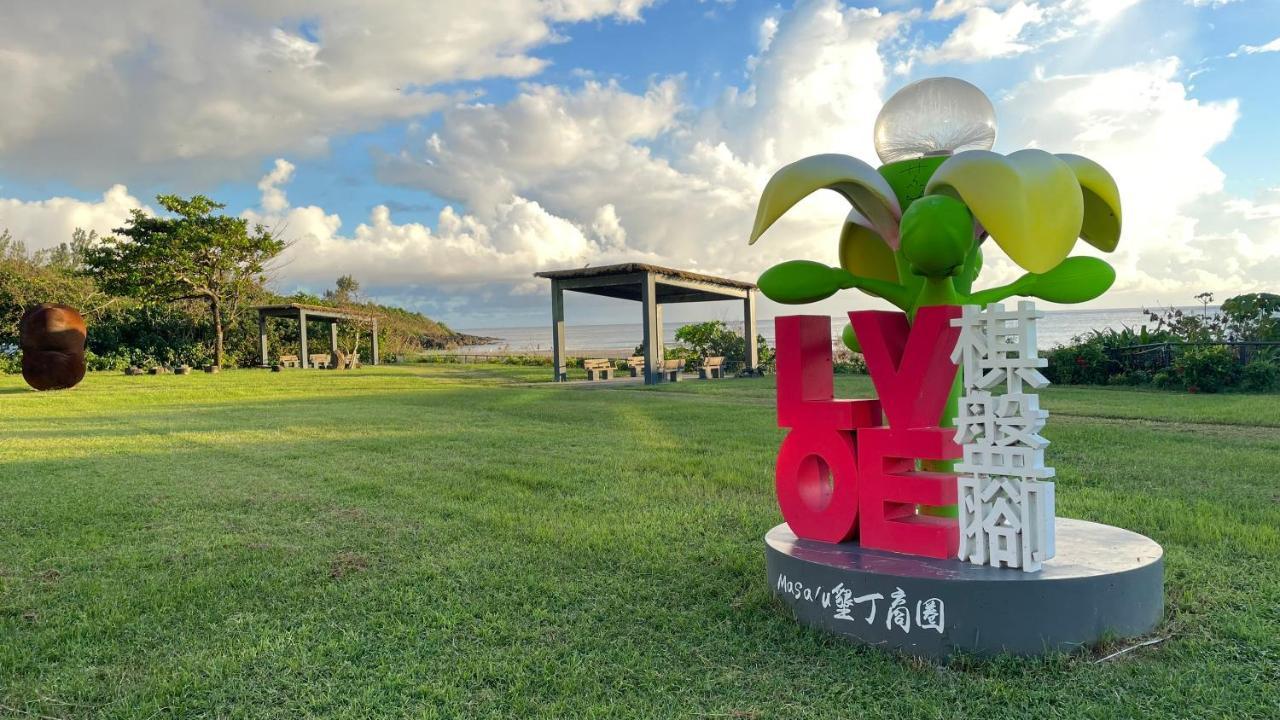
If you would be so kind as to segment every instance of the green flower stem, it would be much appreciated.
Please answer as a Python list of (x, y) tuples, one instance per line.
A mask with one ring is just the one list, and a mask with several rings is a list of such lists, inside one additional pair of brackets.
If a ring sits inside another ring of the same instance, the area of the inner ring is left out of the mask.
[(1010, 297), (1027, 294), (1026, 292), (1034, 282), (1034, 276), (1027, 273), (1012, 283), (983, 290), (965, 296), (959, 304), (976, 304), (984, 307), (990, 303), (1002, 301)]
[[(908, 313), (913, 322), (916, 310), (920, 307), (942, 305), (961, 305), (966, 301), (956, 291), (951, 277), (926, 277), (925, 282), (912, 308)], [(958, 371), (938, 422), (939, 427), (954, 428), (954, 420), (958, 413), (959, 398), (962, 393), (962, 383)], [(958, 509), (956, 505), (935, 506), (920, 506), (919, 510), (921, 514), (944, 517), (958, 517)], [(940, 472), (953, 472), (956, 460), (921, 460), (921, 470)]]
[(913, 321), (917, 310), (922, 307), (945, 305), (962, 305), (962, 299), (956, 291), (951, 277), (925, 277), (923, 285), (908, 311), (909, 318)]
[(840, 288), (845, 289), (860, 289), (874, 294), (889, 302), (910, 315), (915, 314), (911, 308), (913, 299), (907, 289), (898, 284), (882, 280), (860, 276), (841, 269), (832, 268), (833, 272), (841, 273)]

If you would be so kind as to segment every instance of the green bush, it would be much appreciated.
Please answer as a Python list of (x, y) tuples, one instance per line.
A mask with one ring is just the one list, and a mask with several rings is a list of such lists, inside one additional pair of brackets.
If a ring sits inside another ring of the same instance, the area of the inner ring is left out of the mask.
[[(184, 364), (197, 367), (212, 363), (212, 354), (207, 342), (211, 332), (209, 323), (200, 312), (184, 303), (166, 304), (141, 304), (123, 303), (102, 311), (88, 323), (87, 350), (98, 357), (113, 358), (111, 362), (144, 367), (154, 365), (170, 366)], [(231, 343), (231, 351), (227, 353), (229, 361), (239, 349)]]
[[(743, 337), (732, 330), (721, 320), (684, 325), (676, 331), (675, 339), (679, 344), (664, 347), (664, 359), (684, 359), (687, 368), (699, 367), (706, 357), (724, 357), (727, 365), (734, 368), (743, 368), (746, 345)], [(762, 335), (756, 335), (758, 364), (760, 368), (772, 367), (775, 354)], [(636, 355), (644, 355), (644, 348), (642, 344), (634, 349)]]
[(833, 357), (833, 372), (836, 374), (868, 374), (868, 370), (863, 355), (859, 353), (852, 352), (843, 348), (838, 348)]
[(91, 371), (117, 371), (122, 370), (130, 366), (130, 360), (127, 352), (119, 351), (104, 355), (98, 355), (90, 350), (86, 350), (86, 368)]
[(1235, 385), (1240, 376), (1240, 368), (1230, 348), (1222, 346), (1192, 346), (1185, 349), (1173, 362), (1173, 374), (1179, 378), (1181, 386), (1189, 392), (1216, 393)]
[(1059, 384), (1084, 384), (1103, 385), (1108, 384), (1110, 377), (1120, 371), (1118, 364), (1107, 355), (1105, 349), (1113, 338), (1109, 333), (1095, 332), (1088, 336), (1081, 336), (1074, 339), (1072, 344), (1052, 348), (1046, 355), (1049, 363), (1043, 372), (1051, 382)]
[(521, 366), (543, 366), (550, 367), (553, 361), (550, 356), (540, 355), (509, 355), (502, 357), (501, 361), (503, 364)]
[(1262, 392), (1272, 391), (1280, 387), (1280, 365), (1270, 357), (1262, 356), (1253, 359), (1242, 368), (1240, 382), (1242, 388), (1249, 391)]

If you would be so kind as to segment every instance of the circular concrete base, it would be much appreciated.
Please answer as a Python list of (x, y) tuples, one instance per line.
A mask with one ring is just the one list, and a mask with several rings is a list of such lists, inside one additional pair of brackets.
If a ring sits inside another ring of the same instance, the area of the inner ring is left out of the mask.
[(957, 560), (940, 560), (861, 548), (853, 543), (829, 544), (796, 538), (785, 523), (774, 527), (765, 537), (768, 580), (775, 595), (793, 610), (798, 621), (854, 640), (923, 657), (942, 658), (959, 651), (982, 655), (999, 654), (1036, 655), (1057, 651), (1068, 652), (1104, 638), (1140, 635), (1153, 629), (1163, 615), (1163, 549), (1148, 537), (1122, 529), (1086, 521), (1058, 518), (1056, 526), (1056, 556), (1036, 572), (980, 566)]

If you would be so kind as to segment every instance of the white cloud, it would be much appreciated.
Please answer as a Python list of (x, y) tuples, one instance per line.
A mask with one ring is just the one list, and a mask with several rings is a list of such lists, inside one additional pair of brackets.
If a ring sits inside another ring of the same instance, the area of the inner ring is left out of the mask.
[(535, 202), (514, 196), (496, 205), (486, 220), (445, 207), (438, 215), (435, 229), (419, 223), (396, 224), (387, 206), (375, 206), (367, 221), (357, 226), (350, 235), (341, 234), (342, 218), (317, 206), (291, 207), (284, 186), (292, 179), (293, 165), (280, 158), (259, 184), (262, 194), (259, 207), (245, 211), (243, 217), (271, 228), (291, 244), (274, 264), (277, 279), (285, 290), (301, 285), (314, 288), (327, 285), (340, 275), (351, 274), (362, 280), (379, 286), (410, 285), (435, 282), (466, 283), (500, 280), (509, 282), (526, 280), (534, 268), (585, 262), (625, 238), (611, 207), (602, 207), (592, 231), (599, 241), (589, 240), (579, 226), (547, 212)]
[(633, 21), (651, 0), (488, 0), (482, 3), (381, 0), (366, 3), (320, 0), (300, 5), (293, 0), (234, 0), (223, 2), (121, 0), (107, 4), (54, 0), (41, 3), (7, 3), (0, 29), (0, 85), (5, 89), (6, 112), (0, 114), (0, 159), (10, 175), (45, 177), (94, 185), (129, 177), (182, 178), (191, 184), (244, 176), (267, 153), (314, 154), (326, 149), (329, 138), (423, 115), (445, 106), (450, 98), (431, 89), (434, 85), (496, 76), (527, 77), (546, 65), (530, 52), (559, 38), (555, 24), (609, 17)]
[(288, 208), (287, 196), (281, 186), (287, 184), (293, 177), (295, 166), (291, 163), (283, 159), (276, 159), (272, 170), (260, 180), (257, 186), (262, 194), (260, 206), (265, 213), (279, 213)]
[(114, 229), (123, 226), (133, 209), (141, 208), (152, 211), (130, 194), (124, 185), (117, 184), (111, 187), (97, 201), (85, 201), (68, 197), (57, 197), (34, 201), (26, 201), (0, 198), (0, 231), (8, 229), (14, 239), (23, 242), (29, 250), (47, 249), (69, 241), (77, 228), (95, 231), (100, 235), (110, 234)]
[(758, 58), (744, 90), (730, 89), (716, 107), (698, 119), (694, 133), (709, 145), (724, 143), (735, 157), (772, 169), (801, 156), (822, 152), (843, 152), (865, 157), (872, 153), (871, 132), (888, 78), (888, 68), (882, 47), (897, 39), (910, 20), (907, 15), (870, 9), (848, 8), (833, 0), (807, 0), (779, 19), (767, 45)]
[(479, 223), (494, 224), (512, 197), (524, 199), (588, 232), (597, 263), (608, 257), (643, 259), (751, 280), (767, 262), (805, 255), (834, 262), (836, 247), (832, 239), (843, 217), (843, 202), (831, 194), (807, 201), (759, 246), (750, 250), (744, 245), (760, 189), (777, 166), (810, 153), (840, 151), (872, 157), (871, 130), (888, 74), (879, 50), (905, 24), (903, 15), (844, 8), (832, 0), (805, 1), (762, 31), (762, 51), (752, 64), (746, 89), (727, 92), (718, 104), (702, 112), (682, 105), (678, 79), (656, 79), (643, 94), (627, 92), (617, 85), (588, 82), (575, 91), (531, 84), (506, 105), (468, 104), (446, 110), (439, 130), (423, 140), (419, 149), (382, 160), (380, 175), (384, 180), (420, 187), (463, 204)]
[[(1119, 280), (1108, 300), (1111, 304), (1183, 301), (1202, 289), (1225, 292), (1260, 288), (1261, 277), (1245, 271), (1251, 262), (1280, 262), (1280, 227), (1256, 218), (1275, 210), (1269, 203), (1253, 204), (1234, 199), (1224, 192), (1224, 173), (1208, 157), (1212, 149), (1229, 137), (1240, 112), (1236, 101), (1204, 102), (1189, 96), (1177, 60), (1172, 58), (1090, 74), (1037, 77), (1019, 86), (1000, 104), (1001, 128), (1007, 149), (1028, 145), (1056, 152), (1076, 152), (1098, 161), (1111, 171), (1121, 189), (1125, 227), (1119, 250), (1107, 259), (1117, 266)], [(1231, 236), (1230, 244), (1217, 241)], [(1245, 223), (1251, 213), (1256, 220)]]
[[(963, 11), (964, 19), (952, 32), (940, 47), (925, 54), (924, 59), (928, 62), (958, 61), (969, 62), (1020, 54), (1032, 48), (1028, 43), (1020, 41), (1024, 28), (1040, 21), (1045, 15), (1038, 5), (1017, 2), (1001, 13), (984, 6), (970, 7)], [(942, 17), (949, 17), (958, 10), (955, 3), (944, 8)], [(935, 16), (940, 11), (935, 7)]]
[[(642, 96), (609, 85), (586, 84), (577, 92), (534, 85), (507, 105), (472, 105), (446, 112), (442, 127), (420, 150), (387, 160), (383, 176), (457, 199), (484, 222), (512, 196), (532, 199), (548, 212), (587, 229), (601, 248), (599, 227), (617, 228), (611, 248), (681, 266), (749, 278), (773, 262), (802, 256), (832, 263), (843, 202), (830, 196), (809, 199), (750, 251), (742, 245), (760, 188), (777, 166), (808, 154), (835, 151), (872, 159), (871, 127), (884, 95), (890, 51), (911, 17), (844, 8), (833, 2), (806, 2), (779, 18), (766, 47), (754, 61), (746, 88), (728, 92), (719, 104), (702, 112), (683, 107), (673, 81), (658, 81)], [(1208, 159), (1209, 152), (1230, 135), (1239, 112), (1236, 102), (1201, 102), (1189, 96), (1177, 60), (1167, 59), (1092, 73), (1033, 76), (997, 101), (1004, 152), (1028, 146), (1092, 156), (1113, 171), (1121, 185), (1126, 211), (1126, 235), (1114, 260), (1122, 275), (1111, 304), (1142, 303), (1233, 280), (1228, 276), (1187, 270), (1202, 259), (1197, 243), (1210, 223), (1197, 223), (1201, 206), (1215, 207), (1223, 225), (1231, 225), (1221, 170)], [(1016, 272), (996, 249), (986, 280), (994, 284)], [(942, 11), (964, 15), (978, 5), (954, 3)], [(608, 222), (600, 222), (605, 205), (613, 209)], [(1106, 22), (1104, 13), (1078, 22)]]
[(1086, 32), (1095, 33), (1140, 0), (1062, 0), (1046, 4), (1021, 0), (938, 0), (928, 17), (935, 20), (950, 20), (960, 16), (961, 21), (939, 46), (924, 50), (919, 56), (926, 62), (937, 63), (950, 61), (974, 63), (995, 58), (1011, 57), (1038, 50), (1049, 44), (1063, 41)]
[[(380, 297), (459, 317), (486, 311), (532, 312), (528, 294), (546, 289), (529, 276), (540, 269), (636, 259), (751, 280), (770, 264), (797, 257), (835, 263), (837, 232), (847, 206), (832, 193), (806, 200), (754, 247), (744, 245), (760, 190), (772, 172), (787, 162), (818, 152), (842, 152), (873, 161), (872, 126), (894, 68), (909, 65), (912, 24), (926, 22), (922, 14), (848, 8), (834, 0), (805, 0), (761, 25), (758, 54), (744, 64), (746, 81), (703, 109), (688, 105), (680, 77), (656, 78), (636, 92), (612, 81), (587, 81), (572, 88), (530, 83), (505, 103), (451, 102), (428, 134), (414, 134), (411, 148), (377, 161), (380, 180), (428, 190), (452, 203), (429, 223), (397, 222), (388, 206), (378, 206), (354, 229), (323, 207), (291, 205), (285, 191), (295, 172), (292, 163), (279, 159), (259, 183), (261, 202), (244, 216), (280, 228), (294, 243), (278, 273), (285, 290), (302, 283), (316, 289), (345, 273), (354, 274)], [(1000, 151), (1030, 146), (1091, 156), (1113, 172), (1122, 188), (1126, 222), (1120, 250), (1112, 256), (1121, 280), (1105, 304), (1122, 305), (1178, 302), (1201, 290), (1256, 289), (1280, 275), (1280, 191), (1242, 200), (1224, 193), (1224, 173), (1208, 157), (1230, 135), (1240, 112), (1235, 101), (1207, 102), (1191, 97), (1180, 63), (1168, 59), (1085, 72), (1023, 72), (1008, 93), (993, 94), (1000, 120)], [(1092, 43), (1085, 33), (1115, 19), (1132, 1), (1075, 0), (1057, 5), (951, 0), (935, 5), (932, 13), (963, 27), (974, 12), (1040, 8), (1041, 18), (1004, 37), (1010, 42), (1038, 47), (1048, 42)], [(330, 61), (305, 38), (276, 49), (298, 68)], [(545, 5), (546, 22), (603, 11), (593, 1)], [(982, 283), (995, 284), (1016, 272), (994, 247)], [(117, 194), (117, 226), (133, 200), (121, 186), (87, 207), (106, 207)], [(634, 20), (642, 4), (610, 4), (619, 19)], [(844, 294), (828, 310), (871, 305), (871, 301)], [(79, 223), (62, 219), (47, 231), (61, 241)], [(42, 205), (0, 200), (0, 210)], [(69, 212), (79, 201), (55, 199)]]
[(1242, 45), (1234, 52), (1228, 55), (1230, 57), (1237, 57), (1242, 54), (1249, 55), (1265, 53), (1280, 52), (1280, 37), (1261, 45)]

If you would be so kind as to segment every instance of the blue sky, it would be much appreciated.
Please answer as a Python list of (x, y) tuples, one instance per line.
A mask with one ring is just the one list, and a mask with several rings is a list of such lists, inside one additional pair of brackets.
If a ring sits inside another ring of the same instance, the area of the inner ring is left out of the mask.
[[(321, 289), (339, 274), (353, 273), (375, 299), (405, 304), (466, 328), (544, 323), (546, 288), (529, 279), (534, 270), (635, 259), (751, 279), (775, 261), (800, 257), (830, 261), (842, 211), (831, 197), (808, 200), (757, 249), (744, 246), (759, 188), (777, 166), (814, 152), (846, 152), (874, 162), (868, 129), (879, 107), (897, 88), (924, 77), (953, 74), (979, 85), (996, 104), (1003, 153), (1028, 145), (1089, 155), (1114, 171), (1126, 202), (1126, 234), (1115, 260), (1122, 279), (1100, 306), (1182, 304), (1202, 288), (1226, 295), (1280, 286), (1280, 152), (1274, 139), (1280, 99), (1271, 81), (1280, 71), (1280, 4), (1270, 0), (1117, 0), (904, 2), (625, 0), (491, 0), (476, 5), (390, 1), (376, 5), (318, 2), (301, 18), (288, 2), (178, 4), (157, 13), (138, 1), (70, 15), (56, 3), (21, 7), (0, 32), (0, 86), (11, 88), (13, 112), (0, 121), (0, 223), (33, 248), (61, 243), (77, 225), (107, 230), (159, 192), (207, 192), (238, 213), (277, 227), (295, 243), (274, 281), (279, 289)], [(581, 322), (630, 321), (630, 308), (581, 307)], [(996, 259), (991, 273), (1012, 273)]]

